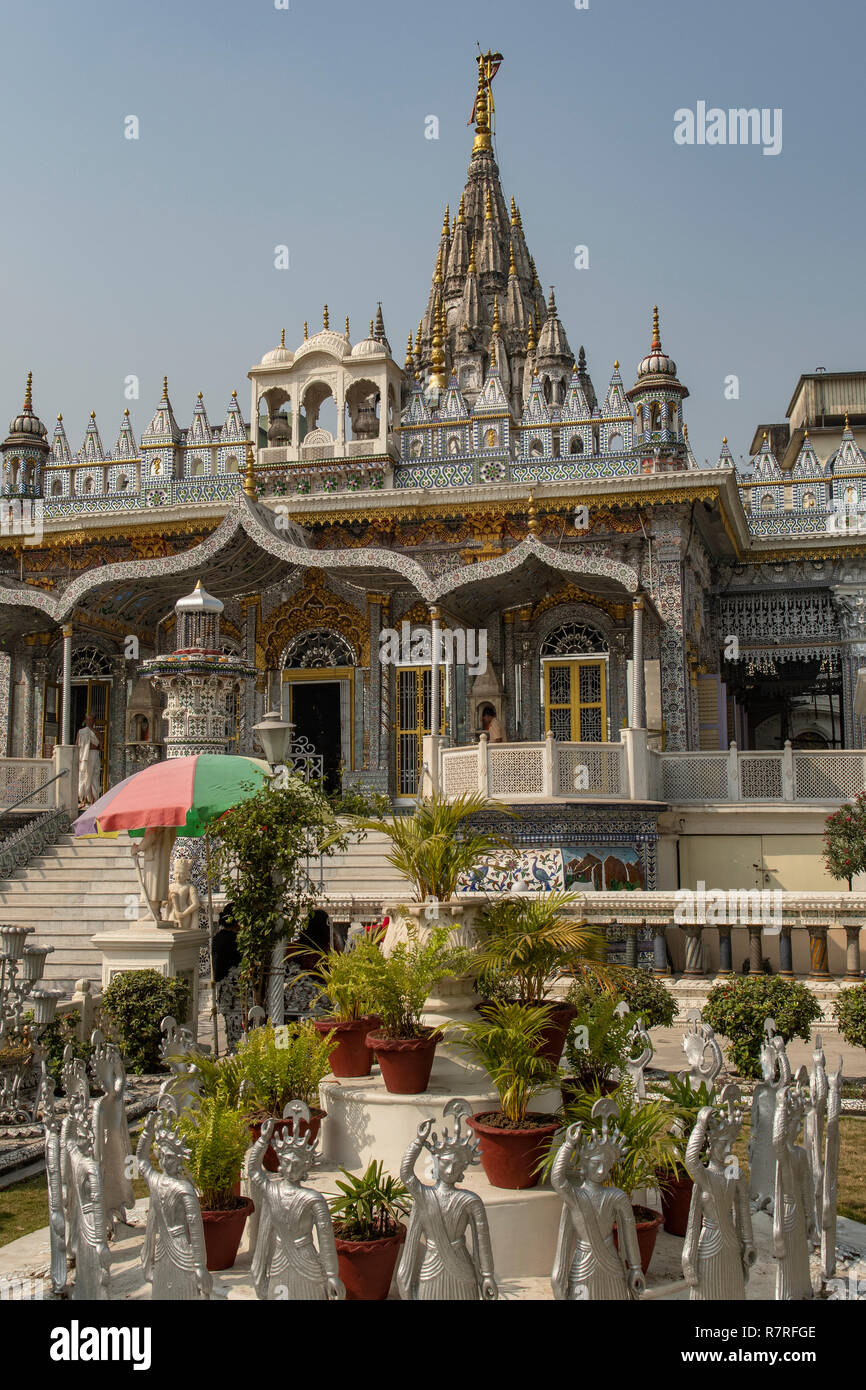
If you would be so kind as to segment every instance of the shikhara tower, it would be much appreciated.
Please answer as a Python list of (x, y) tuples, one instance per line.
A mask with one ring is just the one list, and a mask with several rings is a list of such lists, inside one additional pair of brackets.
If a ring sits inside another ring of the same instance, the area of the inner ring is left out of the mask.
[[(40, 504), (42, 539), (17, 535), (9, 507), (0, 540), (0, 708), (7, 756), (37, 760), (71, 740), (87, 712), (104, 736), (106, 785), (167, 752), (182, 728), (166, 737), (148, 662), (173, 652), (173, 606), (198, 580), (224, 603), (217, 656), (256, 673), (232, 688), (218, 718), (230, 751), (251, 751), (254, 725), (268, 708), (280, 708), (322, 755), (331, 782), (372, 784), (406, 807), (418, 792), (436, 703), (450, 790), (477, 786), (523, 806), (525, 843), (569, 852), (577, 874), (676, 886), (677, 868), (714, 886), (703, 859), (708, 841), (729, 843), (732, 863), (762, 863), (753, 838), (798, 835), (803, 854), (818, 866), (825, 806), (862, 788), (865, 734), (857, 683), (866, 661), (866, 457), (866, 372), (810, 373), (800, 378), (784, 422), (758, 426), (749, 463), (737, 460), (726, 440), (710, 462), (689, 443), (687, 396), (663, 313), (646, 302), (646, 339), (623, 347), (636, 373), (591, 358), (592, 325), (567, 326), (531, 252), (533, 216), (502, 183), (492, 143), (493, 81), (501, 58), (479, 54), (468, 175), (430, 234), (431, 286), (419, 286), (418, 316), (397, 331), (377, 298), (360, 337), (326, 304), (319, 328), (308, 305), (289, 306), (296, 326), (249, 369), (248, 418), (237, 390), (212, 421), (202, 392), (181, 424), (167, 382), (141, 435), (124, 409), (113, 448), (87, 408), (82, 444), (70, 443), (66, 412), (50, 434), (36, 414), (32, 384), (1, 448), (3, 498)], [(487, 670), (479, 674), (458, 658), (441, 669), (438, 703), (430, 661), (380, 662), (383, 639), (403, 625), (486, 634)], [(509, 740), (480, 773), (477, 736), (489, 705)], [(728, 814), (734, 801), (776, 808), (759, 824)], [(636, 778), (632, 744), (648, 741), (652, 777)]]

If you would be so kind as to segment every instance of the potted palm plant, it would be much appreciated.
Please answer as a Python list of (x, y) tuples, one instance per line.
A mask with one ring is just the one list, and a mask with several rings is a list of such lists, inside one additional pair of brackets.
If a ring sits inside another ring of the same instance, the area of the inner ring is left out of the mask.
[(659, 1086), (675, 1109), (671, 1130), (676, 1142), (676, 1163), (673, 1171), (665, 1174), (661, 1184), (662, 1209), (664, 1229), (671, 1234), (685, 1237), (687, 1231), (693, 1186), (693, 1181), (684, 1167), (685, 1148), (702, 1108), (713, 1105), (713, 1094), (704, 1081), (694, 1091), (686, 1074), (670, 1077)]
[(399, 1180), (383, 1172), (382, 1160), (371, 1162), (365, 1173), (358, 1178), (342, 1168), (343, 1179), (335, 1181), (340, 1194), (329, 1201), (334, 1228), (340, 1277), (345, 1286), (347, 1300), (381, 1301), (387, 1298), (402, 1243), (406, 1235), (406, 1227), (401, 1218), (408, 1213), (411, 1203), (410, 1194)]
[(179, 1122), (180, 1130), (190, 1152), (186, 1165), (199, 1197), (202, 1215), (206, 1251), (206, 1263), (209, 1270), (228, 1269), (234, 1264), (247, 1219), (253, 1209), (252, 1200), (238, 1195), (238, 1185), (246, 1151), (249, 1145), (249, 1123), (244, 1113), (228, 1103), (223, 1095), (203, 1096), (193, 1109), (185, 1111)]
[(513, 1189), (530, 1188), (539, 1182), (538, 1163), (560, 1123), (553, 1115), (529, 1110), (531, 1099), (556, 1084), (559, 1074), (558, 1069), (541, 1050), (542, 1037), (549, 1021), (547, 1008), (499, 1000), (480, 1006), (480, 1019), (454, 1030), (453, 1034), (457, 1047), (486, 1070), (499, 1098), (500, 1110), (474, 1114), (468, 1121), (480, 1138), (482, 1167), (492, 1186)]
[[(269, 1117), (275, 1118), (275, 1133), (293, 1127), (292, 1119), (283, 1117), (284, 1108), (290, 1100), (301, 1100), (310, 1110), (309, 1132), (315, 1139), (326, 1114), (319, 1106), (319, 1084), (330, 1071), (330, 1054), (332, 1047), (332, 1033), (320, 1034), (310, 1021), (305, 1021), (276, 1027), (270, 1024), (254, 1029), (242, 1040), (234, 1054), (217, 1064), (225, 1093), (238, 1099), (248, 1113), (253, 1140), (260, 1138), (262, 1121)], [(270, 1171), (277, 1171), (277, 1156), (270, 1144), (264, 1156), (264, 1166)]]
[(330, 1033), (332, 1040), (330, 1059), (331, 1072), (338, 1078), (360, 1077), (370, 1075), (374, 1055), (367, 1043), (367, 1035), (378, 1027), (382, 1020), (371, 1012), (372, 976), (380, 958), (380, 946), (376, 937), (365, 935), (350, 951), (340, 952), (333, 949), (323, 956), (317, 970), (310, 975), (332, 1007), (329, 1015), (312, 1019), (314, 1028), (321, 1033)]
[[(623, 1083), (614, 1094), (619, 1110), (617, 1125), (628, 1147), (625, 1156), (611, 1171), (609, 1184), (620, 1188), (631, 1198), (641, 1191), (658, 1189), (677, 1168), (677, 1142), (671, 1131), (671, 1113), (669, 1103), (661, 1099), (638, 1101), (629, 1085)], [(632, 1201), (643, 1270), (647, 1273), (663, 1217), (659, 1212)], [(571, 1104), (563, 1108), (562, 1121), (564, 1128), (577, 1121), (591, 1128), (593, 1104), (605, 1093), (598, 1086), (583, 1093)], [(545, 1161), (545, 1166), (552, 1162), (552, 1152)]]
[(575, 893), (549, 892), (526, 899), (502, 898), (492, 901), (486, 908), (480, 923), (479, 988), (496, 998), (508, 1000), (526, 1007), (544, 1007), (547, 1012), (547, 1021), (541, 1035), (541, 1053), (554, 1064), (559, 1062), (570, 1023), (575, 1016), (575, 1008), (566, 1001), (555, 1001), (548, 998), (549, 989), (559, 975), (585, 968), (587, 961), (603, 959), (604, 940), (581, 920), (570, 915), (566, 911), (577, 899)]
[(459, 975), (468, 969), (473, 954), (467, 948), (449, 944), (450, 930), (446, 925), (435, 927), (424, 940), (417, 924), (412, 922), (407, 930), (406, 939), (398, 942), (388, 957), (382, 951), (370, 964), (370, 984), (369, 1005), (382, 1023), (367, 1035), (367, 1044), (375, 1052), (387, 1091), (396, 1094), (417, 1094), (427, 1089), (436, 1047), (442, 1032), (421, 1023), (426, 998), (433, 983), (447, 975)]

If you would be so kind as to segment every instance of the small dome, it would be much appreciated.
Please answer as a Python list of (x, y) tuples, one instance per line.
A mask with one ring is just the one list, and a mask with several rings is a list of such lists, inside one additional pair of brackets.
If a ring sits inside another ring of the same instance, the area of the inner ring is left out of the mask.
[(637, 377), (641, 378), (650, 375), (661, 375), (675, 377), (677, 373), (676, 364), (667, 354), (660, 352), (652, 352), (642, 359), (637, 369)]
[(196, 585), (195, 590), (190, 594), (178, 600), (175, 605), (176, 612), (221, 614), (224, 608), (223, 603), (205, 590), (199, 580)]
[(323, 352), (341, 361), (351, 352), (345, 336), (329, 329), (323, 329), (311, 337), (303, 341), (294, 354), (295, 363), (304, 356), (316, 351)]
[(9, 436), (21, 438), (23, 436), (29, 440), (47, 445), (47, 428), (34, 412), (32, 406), (32, 373), (28, 373), (24, 404), (20, 413), (10, 421)]
[(280, 345), (265, 353), (260, 363), (261, 366), (290, 366), (293, 361), (293, 354), (285, 345), (285, 330), (282, 329)]
[(351, 352), (351, 358), (365, 358), (377, 356), (387, 356), (387, 351), (384, 344), (373, 337), (368, 337), (356, 343)]

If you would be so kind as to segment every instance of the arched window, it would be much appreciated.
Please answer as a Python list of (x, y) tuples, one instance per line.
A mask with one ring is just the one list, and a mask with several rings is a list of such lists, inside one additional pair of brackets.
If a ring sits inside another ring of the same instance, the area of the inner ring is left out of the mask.
[(329, 629), (317, 628), (297, 635), (287, 646), (281, 663), (284, 668), (327, 668), (351, 666), (356, 665), (356, 655), (349, 643), (342, 635)]
[(238, 469), (238, 461), (236, 456), (231, 455), (226, 459), (225, 468), (226, 473), (237, 473)]
[(202, 457), (197, 456), (192, 459), (191, 476), (194, 477), (200, 477), (203, 475), (204, 467)]
[(543, 443), (540, 439), (536, 438), (531, 441), (530, 448), (530, 455), (534, 457), (542, 457), (544, 453), (544, 447)]
[(609, 437), (608, 444), (608, 450), (611, 452), (622, 452), (625, 446), (623, 434), (616, 432)]
[(51, 495), (57, 497), (63, 495), (63, 487), (62, 483), (59, 479), (55, 479), (52, 483), (51, 488)]
[(845, 490), (845, 502), (846, 506), (856, 506), (858, 501), (857, 489), (853, 484), (849, 484)]
[(543, 641), (541, 649), (541, 656), (573, 656), (594, 654), (609, 651), (608, 642), (600, 631), (586, 624), (578, 622), (567, 622), (553, 629)]
[(776, 504), (775, 497), (771, 494), (765, 494), (761, 499), (761, 512), (769, 512), (775, 510)]
[(91, 477), (87, 477), (84, 482), (83, 487), (83, 492), (86, 494), (91, 494), (93, 491), (93, 480)]
[(460, 443), (458, 437), (453, 435), (449, 437), (447, 444), (447, 450), (449, 455), (454, 456), (458, 455), (460, 451)]
[(118, 491), (126, 491), (129, 487), (129, 479), (127, 475), (123, 474), (118, 477), (117, 484)]
[(578, 435), (574, 435), (571, 439), (569, 449), (570, 455), (577, 455), (582, 454), (584, 450), (584, 446), (582, 438)]

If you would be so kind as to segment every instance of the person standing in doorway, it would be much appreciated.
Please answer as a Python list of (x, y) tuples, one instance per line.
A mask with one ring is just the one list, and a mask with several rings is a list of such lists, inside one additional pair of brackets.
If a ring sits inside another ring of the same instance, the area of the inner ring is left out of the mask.
[(98, 798), (101, 767), (100, 750), (102, 746), (101, 739), (94, 726), (93, 716), (88, 714), (85, 718), (76, 740), (79, 756), (78, 797), (80, 810), (91, 804)]
[(482, 712), (482, 730), (487, 733), (489, 742), (492, 743), (505, 742), (505, 730), (493, 706), (487, 705)]

